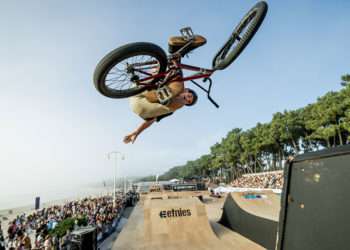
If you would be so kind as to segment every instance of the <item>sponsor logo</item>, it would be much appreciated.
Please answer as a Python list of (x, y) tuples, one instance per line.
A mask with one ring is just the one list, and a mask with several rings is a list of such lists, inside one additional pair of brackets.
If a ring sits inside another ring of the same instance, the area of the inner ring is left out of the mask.
[(179, 208), (181, 209), (175, 209), (159, 211), (161, 212), (159, 214), (160, 218), (174, 217), (178, 217), (191, 216), (191, 210), (189, 209), (183, 209)]

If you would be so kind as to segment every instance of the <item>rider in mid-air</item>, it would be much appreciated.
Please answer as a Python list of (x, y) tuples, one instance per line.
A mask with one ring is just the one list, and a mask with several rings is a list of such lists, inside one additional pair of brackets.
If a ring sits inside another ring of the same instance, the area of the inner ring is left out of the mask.
[[(210, 96), (212, 83), (211, 76), (215, 71), (225, 69), (240, 55), (259, 28), (266, 15), (268, 7), (266, 2), (260, 1), (249, 10), (234, 29), (225, 43), (217, 52), (212, 60), (212, 68), (208, 69), (181, 63), (180, 59), (193, 50), (205, 44), (207, 40), (202, 36), (194, 34), (190, 26), (180, 29), (181, 36), (170, 37), (169, 42), (169, 57), (162, 48), (155, 44), (147, 42), (128, 43), (110, 52), (99, 61), (94, 73), (94, 84), (97, 90), (106, 97), (115, 98), (130, 98), (131, 109), (145, 121), (133, 132), (125, 136), (123, 141), (127, 143), (134, 142), (139, 134), (154, 123), (173, 113), (184, 106), (193, 106), (197, 100), (197, 95), (193, 90), (184, 87), (184, 81), (190, 81), (204, 91), (211, 102), (218, 108), (219, 106)], [(198, 72), (182, 78), (182, 69)], [(202, 79), (210, 84), (205, 88), (193, 80)]]
[[(154, 123), (156, 121), (158, 122), (162, 119), (172, 114), (177, 110), (185, 106), (191, 106), (195, 104), (198, 98), (196, 92), (189, 88), (185, 88), (182, 78), (183, 75), (182, 70), (179, 70), (173, 75), (172, 79), (169, 83), (157, 90), (145, 91), (138, 95), (130, 97), (130, 105), (133, 112), (140, 116), (144, 121), (135, 131), (124, 137), (124, 143), (134, 142), (139, 134)], [(169, 51), (173, 52), (179, 49), (186, 42), (183, 37), (175, 36), (169, 38)], [(206, 43), (206, 39), (199, 35), (197, 35), (192, 46), (189, 50), (196, 48)], [(159, 71), (159, 67), (150, 70), (149, 73), (153, 75)]]
[(168, 84), (164, 89), (170, 94), (171, 98), (165, 103), (159, 100), (159, 97), (156, 90), (149, 91), (145, 91), (137, 96), (130, 97), (130, 105), (134, 113), (140, 116), (144, 121), (135, 131), (129, 134), (124, 137), (124, 143), (134, 143), (138, 135), (153, 124), (156, 120), (158, 122), (162, 119), (173, 114), (177, 110), (185, 106), (191, 106), (195, 104), (197, 100), (197, 94), (193, 90), (188, 88), (184, 88), (184, 82), (174, 79), (176, 80)]

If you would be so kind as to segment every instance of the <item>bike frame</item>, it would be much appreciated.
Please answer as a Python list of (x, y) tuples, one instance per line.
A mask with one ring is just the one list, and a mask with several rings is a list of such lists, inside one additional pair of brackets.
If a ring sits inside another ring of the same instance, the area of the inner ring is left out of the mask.
[[(136, 66), (143, 66), (150, 65), (150, 67), (142, 69), (149, 69), (156, 68), (157, 61), (152, 61), (144, 63), (137, 63), (130, 65), (129, 72), (133, 74), (135, 71), (144, 74), (148, 76), (141, 80), (136, 77), (134, 81), (137, 85), (146, 87), (146, 89), (155, 89), (160, 88), (165, 85), (171, 82), (176, 81), (190, 81), (205, 92), (207, 93), (207, 97), (212, 103), (215, 107), (219, 108), (219, 105), (211, 98), (210, 94), (212, 83), (210, 76), (214, 73), (215, 69), (207, 69), (181, 63), (181, 57), (186, 55), (185, 49), (189, 48), (194, 41), (194, 35), (190, 27), (185, 27), (180, 30), (182, 36), (187, 42), (179, 49), (174, 53), (168, 56), (168, 71), (153, 75), (152, 74), (133, 67)], [(209, 85), (207, 89), (193, 80), (202, 78), (204, 82), (209, 81)], [(185, 77), (181, 74), (178, 74), (183, 70), (187, 70), (197, 72), (189, 76)], [(180, 75), (180, 79), (178, 76)]]
[[(146, 87), (148, 89), (155, 89), (174, 81), (190, 81), (205, 92), (207, 93), (207, 98), (212, 102), (215, 107), (219, 108), (219, 105), (214, 101), (210, 95), (211, 88), (212, 84), (212, 81), (210, 77), (216, 70), (210, 69), (202, 68), (195, 66), (183, 64), (177, 59), (172, 59), (168, 61), (170, 66), (168, 71), (153, 75), (142, 70), (134, 69), (133, 70), (143, 74), (148, 75), (148, 77), (136, 81), (137, 85)], [(177, 72), (182, 71), (183, 70), (187, 70), (197, 72), (189, 76), (184, 77), (180, 73), (180, 78), (176, 77), (174, 80), (174, 76), (178, 76)], [(209, 81), (209, 85), (207, 89), (198, 83), (193, 80), (197, 79), (203, 79), (203, 82)], [(136, 66), (144, 66), (139, 64)], [(153, 81), (157, 79), (160, 81)]]

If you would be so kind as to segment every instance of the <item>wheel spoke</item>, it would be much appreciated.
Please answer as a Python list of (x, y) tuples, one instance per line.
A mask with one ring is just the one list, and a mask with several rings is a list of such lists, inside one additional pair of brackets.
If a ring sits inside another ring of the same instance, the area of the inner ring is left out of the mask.
[(104, 80), (107, 81), (118, 81), (125, 75), (123, 74), (121, 75), (120, 75), (116, 77)]
[[(159, 73), (154, 71), (154, 69), (159, 68), (160, 63), (155, 57), (148, 55), (144, 54), (140, 54), (126, 58), (115, 65), (107, 72), (105, 79), (105, 86), (112, 90), (124, 90), (132, 88), (134, 83), (130, 79), (134, 76), (141, 80), (146, 77), (150, 77), (152, 74)], [(143, 84), (152, 82), (154, 78), (143, 82)]]
[(129, 83), (125, 83), (119, 86), (119, 90), (122, 90), (124, 86), (128, 84)]

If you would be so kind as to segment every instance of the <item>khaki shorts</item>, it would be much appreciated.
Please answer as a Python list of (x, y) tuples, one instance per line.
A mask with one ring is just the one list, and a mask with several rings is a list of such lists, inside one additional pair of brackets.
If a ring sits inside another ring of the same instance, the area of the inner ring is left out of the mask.
[(135, 113), (144, 119), (153, 118), (166, 114), (170, 113), (172, 112), (169, 107), (166, 106), (158, 103), (153, 103), (149, 102), (142, 94), (140, 95), (134, 96), (129, 98), (129, 100), (130, 106), (134, 113)]

